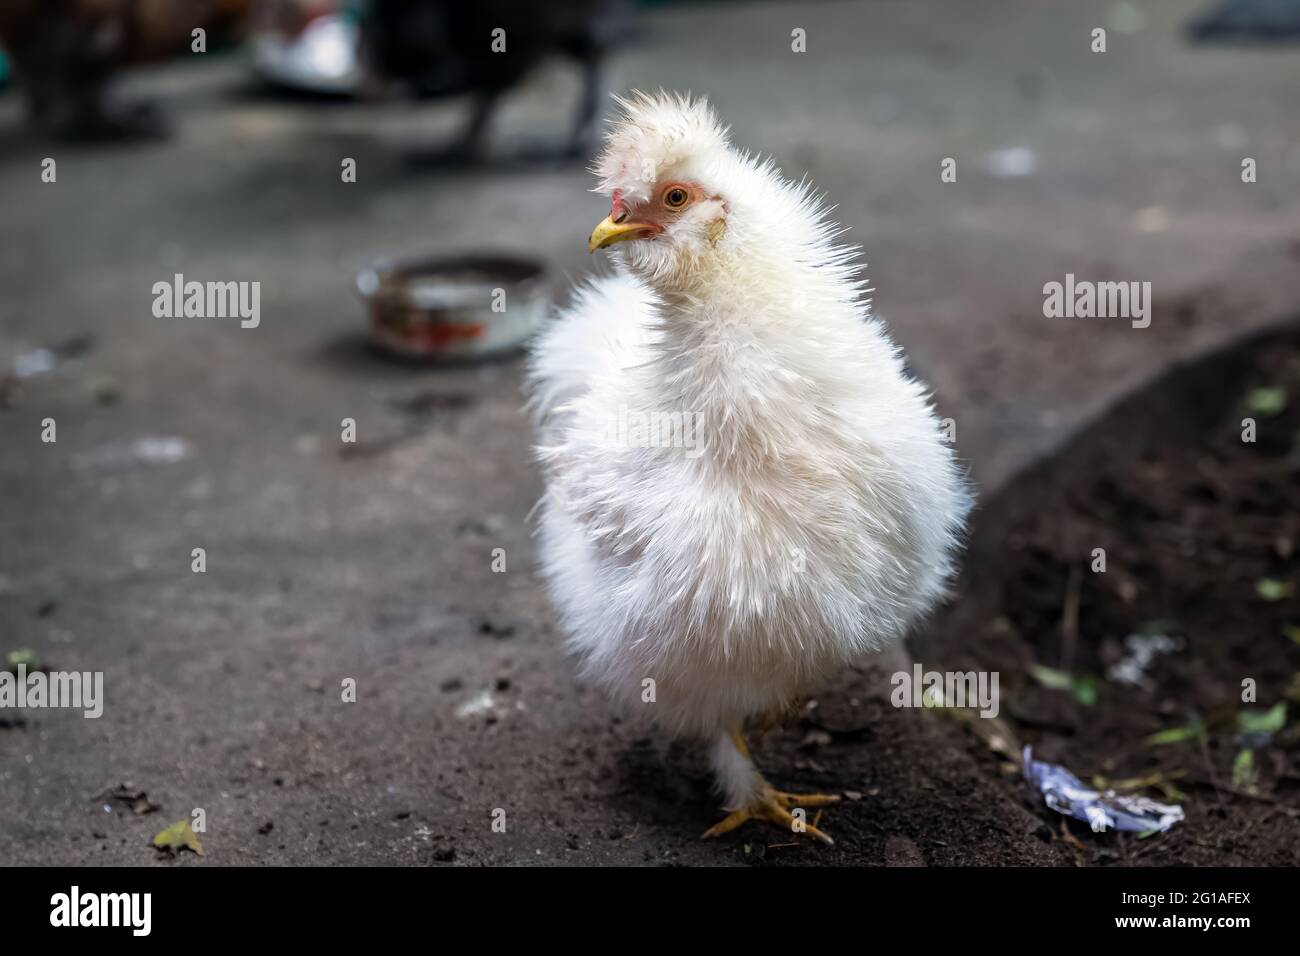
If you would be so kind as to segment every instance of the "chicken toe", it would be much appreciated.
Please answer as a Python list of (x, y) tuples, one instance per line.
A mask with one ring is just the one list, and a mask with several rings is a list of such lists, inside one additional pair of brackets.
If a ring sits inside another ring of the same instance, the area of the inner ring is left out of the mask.
[(704, 838), (716, 837), (731, 831), (752, 819), (774, 824), (796, 834), (804, 833), (828, 845), (835, 844), (832, 838), (805, 819), (805, 814), (801, 812), (805, 807), (819, 807), (839, 802), (839, 795), (817, 794), (790, 794), (765, 786), (751, 805), (731, 812), (728, 816), (703, 834)]

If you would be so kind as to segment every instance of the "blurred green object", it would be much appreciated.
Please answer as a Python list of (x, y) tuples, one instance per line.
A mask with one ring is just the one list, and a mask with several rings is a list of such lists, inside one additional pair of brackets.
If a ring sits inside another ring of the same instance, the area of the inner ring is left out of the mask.
[(4, 51), (0, 48), (0, 92), (8, 86), (11, 75), (8, 58)]

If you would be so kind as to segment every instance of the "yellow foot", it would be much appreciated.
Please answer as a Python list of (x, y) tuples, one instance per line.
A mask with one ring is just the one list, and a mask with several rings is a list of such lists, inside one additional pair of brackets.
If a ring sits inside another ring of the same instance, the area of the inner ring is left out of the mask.
[(747, 807), (731, 812), (727, 817), (704, 833), (703, 838), (716, 837), (731, 831), (750, 820), (760, 820), (775, 824), (793, 833), (805, 833), (829, 845), (835, 844), (831, 837), (806, 821), (805, 814), (801, 813), (797, 816), (790, 811), (823, 806), (839, 802), (841, 798), (837, 795), (815, 794), (789, 794), (765, 786), (754, 803)]

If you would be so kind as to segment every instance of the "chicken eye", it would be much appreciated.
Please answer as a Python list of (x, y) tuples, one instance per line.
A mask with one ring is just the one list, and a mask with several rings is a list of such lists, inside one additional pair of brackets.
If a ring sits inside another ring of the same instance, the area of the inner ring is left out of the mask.
[(689, 198), (687, 191), (681, 187), (674, 187), (665, 192), (663, 201), (666, 206), (672, 209), (679, 209), (685, 206)]

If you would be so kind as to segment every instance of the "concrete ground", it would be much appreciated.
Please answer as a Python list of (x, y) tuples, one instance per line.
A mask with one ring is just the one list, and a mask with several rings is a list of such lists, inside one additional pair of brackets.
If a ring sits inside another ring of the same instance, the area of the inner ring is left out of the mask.
[[(207, 812), (206, 864), (738, 863), (747, 844), (693, 839), (717, 817), (696, 756), (612, 719), (599, 695), (577, 682), (535, 575), (527, 515), (539, 492), (519, 391), (518, 361), (442, 371), (393, 366), (362, 348), (363, 313), (350, 288), (354, 272), (377, 255), (501, 248), (544, 257), (560, 291), (592, 268), (583, 240), (606, 210), (581, 165), (413, 176), (394, 159), (407, 136), (450, 131), (459, 106), (303, 106), (241, 95), (242, 64), (217, 56), (133, 78), (172, 103), (180, 128), (169, 142), (101, 150), (49, 145), (28, 138), (13, 93), (0, 100), (0, 358), (90, 334), (90, 348), (11, 394), (0, 425), (0, 652), (29, 647), (54, 669), (104, 670), (107, 701), (101, 720), (42, 710), (0, 718), (0, 864), (158, 863), (149, 837), (196, 806)], [(1114, 400), (1168, 364), (1295, 313), (1300, 302), (1300, 114), (1295, 109), (1296, 49), (1189, 49), (1178, 30), (1201, 3), (885, 2), (667, 7), (648, 16), (646, 35), (611, 64), (610, 89), (663, 86), (709, 93), (741, 143), (773, 154), (790, 175), (810, 174), (866, 249), (877, 307), (957, 428), (958, 445), (986, 496)], [(262, 324), (154, 318), (152, 285), (173, 275), (262, 282)], [(1117, 320), (1044, 319), (1042, 285), (1066, 277), (1151, 281), (1155, 304), (1150, 329)], [(578, 82), (564, 67), (542, 72), (500, 115), (499, 144), (560, 126)], [(1026, 831), (1038, 822), (1026, 809), (976, 807), (945, 760), (947, 726), (916, 733), (939, 777), (953, 783), (954, 812), (1011, 815)], [(884, 762), (864, 800), (833, 812), (868, 815), (883, 834), (908, 810)], [(829, 710), (877, 697), (901, 655), (869, 665), (823, 699)], [(927, 862), (929, 850), (884, 838), (836, 849), (864, 862)], [(141, 816), (101, 793), (128, 781), (162, 809)], [(341, 418), (357, 419), (361, 453), (340, 454)], [(1002, 177), (989, 171), (1006, 158), (1033, 157), (1027, 176)], [(1093, 27), (1109, 26), (1108, 53), (1089, 52)], [(824, 758), (819, 784), (853, 789)], [(358, 159), (358, 183), (338, 181), (343, 156)], [(40, 182), (44, 156), (57, 159), (57, 184)], [(1241, 183), (1241, 158), (1257, 160), (1258, 182)], [(340, 702), (340, 681), (356, 678), (357, 703)], [(794, 27), (807, 30), (807, 54), (789, 51)], [(767, 761), (777, 780), (799, 776), (797, 766)], [(939, 182), (943, 158), (957, 160), (957, 182)], [(207, 549), (207, 574), (190, 572), (195, 547)], [(57, 443), (40, 442), (45, 417), (57, 420)], [(492, 549), (505, 549), (508, 572), (491, 572)], [(493, 809), (506, 810), (506, 833), (491, 832)], [(139, 445), (148, 437), (184, 439), (184, 446)], [(949, 846), (942, 862), (976, 860)]]

